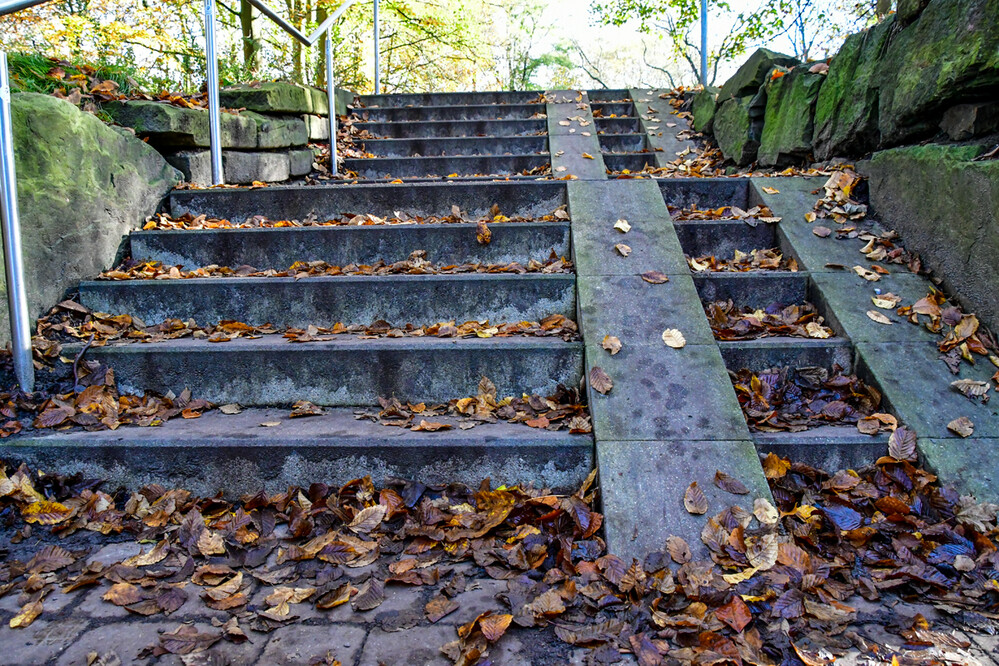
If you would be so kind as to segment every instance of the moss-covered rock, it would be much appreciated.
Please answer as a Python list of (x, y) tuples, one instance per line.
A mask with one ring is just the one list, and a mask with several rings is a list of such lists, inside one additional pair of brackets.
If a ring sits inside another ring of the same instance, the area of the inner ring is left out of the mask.
[(916, 19), (923, 10), (929, 4), (930, 0), (897, 0), (896, 16), (900, 25), (906, 25)]
[(816, 158), (824, 160), (834, 156), (843, 156), (866, 153), (879, 144), (878, 109), (880, 70), (879, 59), (894, 25), (894, 16), (866, 31), (849, 36), (840, 50), (831, 60), (826, 79), (819, 92), (815, 108), (813, 146)]
[(307, 125), (302, 116), (281, 116), (265, 115), (254, 112), (246, 111), (239, 115), (251, 119), (256, 125), (256, 148), (272, 149), (307, 145), (309, 137)]
[(284, 82), (268, 82), (260, 84), (227, 87), (220, 92), (220, 101), (223, 106), (235, 109), (243, 109), (264, 113), (293, 114), (307, 114), (327, 115), (328, 105), (325, 92), (316, 88)]
[[(138, 100), (106, 103), (103, 108), (116, 123), (131, 128), (141, 137), (147, 139), (152, 145), (163, 148), (209, 147), (210, 143), (209, 116), (206, 110), (185, 108), (162, 102)], [(241, 149), (257, 147), (257, 123), (241, 114), (223, 113), (220, 115), (223, 147)]]
[(692, 123), (694, 129), (699, 132), (711, 132), (717, 107), (717, 102), (720, 89), (715, 87), (708, 86), (695, 94), (691, 103)]
[(773, 80), (767, 84), (767, 102), (757, 161), (762, 165), (767, 166), (790, 163), (805, 157), (811, 152), (816, 101), (825, 77), (821, 74), (811, 73), (803, 66), (798, 66), (782, 77)]
[(752, 54), (749, 58), (721, 88), (718, 99), (721, 103), (733, 98), (753, 96), (767, 80), (774, 66), (793, 67), (799, 63), (795, 58), (766, 49), (761, 48)]
[(999, 0), (934, 0), (928, 4), (916, 20), (892, 37), (878, 66), (880, 73), (878, 120), (882, 146), (891, 146), (934, 134), (944, 110), (955, 103), (991, 99), (999, 93)]
[[(31, 317), (37, 317), (63, 298), (67, 289), (111, 266), (126, 233), (140, 226), (143, 220), (157, 209), (165, 195), (181, 178), (152, 147), (130, 133), (106, 125), (93, 115), (83, 112), (68, 102), (41, 94), (21, 93), (12, 96), (13, 135), (28, 297)], [(7, 313), (6, 307), (0, 308), (0, 342), (9, 340)], [(0, 288), (0, 300), (6, 303), (5, 287)]]
[(765, 99), (761, 102), (759, 98), (762, 91), (755, 96), (749, 96), (726, 100), (720, 104), (714, 119), (714, 136), (724, 156), (740, 166), (748, 165), (756, 159), (761, 131), (761, 124), (758, 110), (765, 104)]

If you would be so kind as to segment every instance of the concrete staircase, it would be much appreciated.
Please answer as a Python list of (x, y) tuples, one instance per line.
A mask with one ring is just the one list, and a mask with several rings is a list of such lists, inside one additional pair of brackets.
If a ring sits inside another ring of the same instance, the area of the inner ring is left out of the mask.
[[(446, 320), (518, 321), (560, 314), (578, 321), (582, 342), (545, 338), (438, 339), (342, 337), (322, 343), (291, 344), (275, 338), (239, 339), (221, 345), (193, 339), (94, 348), (89, 353), (111, 364), (123, 389), (183, 390), (219, 403), (237, 402), (248, 408), (236, 417), (215, 413), (154, 428), (96, 432), (35, 432), (4, 440), (3, 454), (45, 469), (76, 469), (120, 483), (176, 483), (200, 493), (278, 490), (291, 483), (339, 483), (361, 475), (409, 477), (428, 482), (536, 483), (563, 491), (573, 489), (598, 461), (610, 551), (635, 558), (662, 547), (667, 534), (680, 534), (697, 550), (706, 519), (734, 503), (752, 511), (753, 498), (770, 494), (758, 456), (772, 451), (829, 468), (867, 464), (885, 452), (886, 436), (863, 436), (853, 427), (826, 426), (793, 433), (751, 432), (735, 395), (730, 370), (838, 365), (883, 392), (882, 408), (916, 429), (924, 462), (980, 495), (996, 485), (989, 470), (975, 465), (975, 451), (999, 439), (998, 407), (974, 404), (953, 390), (937, 356), (935, 335), (902, 321), (888, 327), (865, 316), (875, 287), (912, 302), (925, 295), (930, 283), (898, 267), (873, 286), (848, 269), (864, 262), (861, 239), (820, 239), (805, 220), (824, 178), (634, 178), (644, 167), (663, 168), (692, 146), (663, 91), (617, 90), (370, 96), (360, 98), (357, 126), (380, 138), (364, 141), (375, 158), (347, 160), (344, 167), (368, 180), (328, 185), (174, 191), (168, 202), (170, 213), (242, 220), (259, 215), (274, 220), (326, 219), (344, 214), (447, 216), (455, 205), (472, 220), (498, 204), (504, 215), (538, 218), (565, 204), (571, 220), (491, 223), (492, 242), (479, 244), (473, 223), (134, 232), (129, 239), (132, 256), (190, 268), (212, 264), (284, 269), (297, 260), (339, 264), (402, 260), (418, 249), (436, 263), (544, 261), (552, 251), (573, 258), (574, 274), (399, 275), (316, 278), (219, 278), (82, 283), (79, 299), (90, 308), (135, 314), (150, 323), (171, 317), (295, 326), (387, 322), (425, 324)], [(501, 396), (553, 392), (558, 384), (576, 386), (598, 366), (612, 378), (615, 387), (605, 395), (588, 388), (594, 435), (572, 435), (503, 423), (433, 433), (390, 428), (354, 418), (355, 408), (371, 408), (380, 396), (435, 403), (476, 394), (480, 377), (489, 376)], [(716, 341), (703, 310), (708, 302), (729, 299), (742, 307), (811, 302), (836, 334), (828, 339), (776, 338), (735, 342)], [(798, 261), (799, 272), (691, 273), (685, 257), (770, 248)], [(668, 208), (768, 205), (781, 222), (673, 219)], [(707, 516), (693, 516), (683, 509), (683, 493), (696, 480), (710, 501)], [(329, 407), (326, 415), (288, 421), (288, 406), (301, 398)], [(716, 469), (736, 476), (753, 494), (734, 496), (713, 486)], [(962, 441), (944, 426), (960, 414), (976, 422), (976, 438)], [(688, 344), (672, 350), (660, 338), (665, 328), (680, 328)], [(988, 379), (988, 363), (961, 369), (962, 377)], [(613, 356), (600, 347), (607, 334), (621, 338), (622, 350)], [(651, 270), (670, 278), (659, 285), (642, 278)], [(632, 228), (624, 235), (613, 225), (626, 218)], [(621, 242), (632, 247), (627, 258), (614, 248)]]

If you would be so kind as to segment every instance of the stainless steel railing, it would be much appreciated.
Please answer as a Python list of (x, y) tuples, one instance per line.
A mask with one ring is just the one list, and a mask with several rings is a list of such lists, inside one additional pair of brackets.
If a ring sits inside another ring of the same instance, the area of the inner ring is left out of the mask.
[[(11, 93), (6, 53), (0, 50), (0, 224), (4, 253), (4, 267), (7, 286), (14, 370), (18, 383), (23, 391), (30, 392), (34, 390), (34, 371), (31, 342), (31, 323), (26, 292), (18, 206), (10, 104)], [(331, 167), (335, 171), (337, 161), (335, 95), (332, 38), (332, 27), (357, 0), (347, 0), (308, 36), (297, 29), (273, 10), (262, 0), (248, 1), (289, 34), (307, 47), (311, 47), (325, 34), (326, 75)], [(221, 138), (220, 97), (215, 27), (216, 23), (215, 0), (205, 0), (205, 43), (212, 180), (215, 185), (224, 184)], [(379, 23), (378, 12), (379, 0), (373, 0), (374, 44), (374, 93), (380, 93)], [(50, 0), (0, 0), (0, 16), (13, 13)]]

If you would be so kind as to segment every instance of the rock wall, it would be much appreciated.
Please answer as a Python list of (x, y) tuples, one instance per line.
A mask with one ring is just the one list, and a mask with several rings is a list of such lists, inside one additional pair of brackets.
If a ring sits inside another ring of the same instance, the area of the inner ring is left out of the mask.
[(787, 56), (763, 50), (756, 52), (721, 89), (699, 92), (692, 104), (695, 130), (713, 132), (724, 155), (741, 167), (756, 161), (765, 166), (836, 157), (853, 157), (934, 137), (943, 130), (955, 141), (999, 131), (999, 113), (994, 104), (999, 95), (999, 0), (900, 0), (898, 12), (865, 32), (849, 36), (838, 53), (825, 66), (819, 63), (798, 64)]
[[(249, 184), (255, 181), (279, 182), (311, 172), (314, 154), (307, 144), (311, 141), (329, 141), (328, 106), (325, 91), (280, 81), (225, 88), (220, 93), (224, 177), (228, 184)], [(208, 113), (202, 109), (180, 107), (157, 101), (124, 101), (105, 105), (104, 110), (120, 125), (131, 128), (157, 150), (191, 182), (206, 184), (211, 182)], [(354, 96), (350, 91), (336, 90), (336, 114), (345, 115)]]
[[(180, 181), (180, 174), (153, 148), (126, 131), (110, 127), (94, 116), (51, 96), (21, 92), (12, 96), (13, 132), (26, 281), (31, 317), (37, 317), (64, 297), (65, 291), (113, 264), (124, 236), (157, 209), (165, 195)], [(0, 344), (6, 344), (10, 338), (5, 285), (0, 270)]]
[(950, 146), (930, 144), (891, 149), (875, 153), (872, 159), (859, 165), (861, 172), (869, 177), (872, 203), (886, 227), (900, 231), (907, 248), (919, 252), (927, 266), (943, 279), (944, 287), (965, 301), (966, 306), (995, 331), (999, 331), (999, 160), (971, 161), (983, 151), (978, 146)]

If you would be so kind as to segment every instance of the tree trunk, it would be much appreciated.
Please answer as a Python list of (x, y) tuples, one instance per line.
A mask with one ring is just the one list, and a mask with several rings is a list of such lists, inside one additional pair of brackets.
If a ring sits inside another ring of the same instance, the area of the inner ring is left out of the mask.
[(247, 0), (241, 0), (240, 9), (240, 18), (244, 63), (246, 70), (252, 73), (258, 72), (262, 68), (261, 46), (257, 21), (255, 20), (256, 10)]

